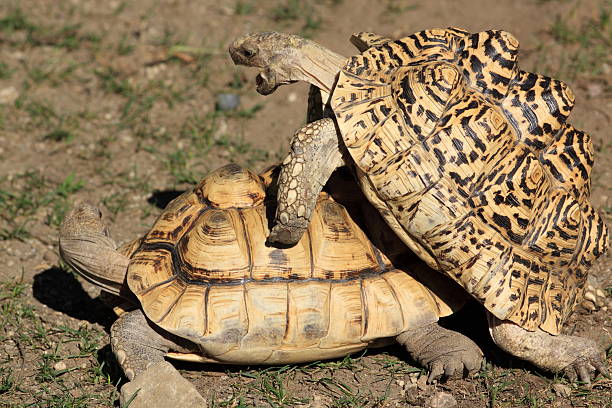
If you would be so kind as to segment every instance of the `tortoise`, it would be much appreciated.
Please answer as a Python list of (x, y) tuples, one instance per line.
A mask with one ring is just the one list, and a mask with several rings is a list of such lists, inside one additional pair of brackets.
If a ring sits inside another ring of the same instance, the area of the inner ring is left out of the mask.
[[(273, 92), (278, 86), (302, 80), (311, 83), (309, 122), (292, 136), (290, 155), (284, 160), (279, 182), (278, 207), (269, 242), (290, 245), (297, 241), (307, 226), (317, 194), (335, 168), (344, 165), (351, 167), (365, 195), (401, 240), (432, 268), (453, 279), (487, 308), (492, 338), (501, 348), (549, 372), (565, 371), (570, 378), (590, 382), (593, 372), (607, 373), (600, 350), (592, 343), (579, 337), (559, 335), (562, 326), (581, 296), (590, 265), (606, 250), (608, 233), (605, 223), (589, 202), (593, 148), (590, 136), (565, 122), (575, 102), (571, 89), (561, 81), (520, 70), (517, 65), (518, 41), (508, 32), (493, 30), (472, 34), (457, 28), (425, 30), (396, 41), (370, 32), (355, 34), (351, 40), (361, 53), (347, 59), (312, 41), (294, 35), (270, 32), (249, 34), (234, 41), (228, 49), (235, 64), (261, 68), (257, 78), (257, 91), (265, 95)], [(312, 103), (317, 100), (325, 102), (324, 109)]]
[[(381, 346), (396, 341), (404, 346), (413, 359), (429, 369), (428, 380), (465, 375), (478, 371), (484, 358), (480, 348), (465, 335), (440, 327), (436, 321), (461, 307), (468, 296), (457, 296), (459, 289), (445, 290), (449, 282), (427, 278), (427, 286), (419, 281), (419, 275), (431, 275), (426, 265), (402, 246), (384, 250), (385, 239), (395, 240), (391, 231), (378, 228), (370, 238), (344, 207), (323, 191), (313, 211), (313, 221), (297, 245), (283, 250), (265, 245), (269, 220), (276, 198), (266, 199), (266, 190), (274, 179), (272, 170), (259, 176), (233, 163), (218, 169), (170, 203), (144, 237), (117, 248), (101, 219), (100, 211), (88, 203), (77, 205), (65, 218), (60, 230), (60, 251), (62, 259), (82, 276), (108, 292), (132, 302), (136, 310), (123, 313), (111, 327), (111, 347), (128, 380), (144, 372), (150, 364), (163, 361), (165, 355), (178, 359), (208, 363), (241, 364), (280, 364), (315, 361), (347, 355), (369, 347)], [(374, 209), (369, 214), (358, 194), (347, 193), (357, 218), (383, 223)], [(347, 190), (345, 181), (336, 183), (339, 196)]]

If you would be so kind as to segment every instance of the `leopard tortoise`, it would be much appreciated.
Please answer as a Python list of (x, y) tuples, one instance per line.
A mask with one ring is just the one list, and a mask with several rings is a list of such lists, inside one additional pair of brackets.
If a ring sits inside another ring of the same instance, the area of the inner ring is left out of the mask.
[[(104, 290), (134, 302), (136, 310), (122, 314), (110, 329), (113, 353), (130, 381), (150, 365), (164, 360), (164, 355), (190, 361), (232, 364), (279, 364), (312, 361), (344, 356), (371, 346), (384, 345), (395, 340), (404, 346), (415, 360), (430, 369), (429, 381), (442, 376), (459, 376), (479, 370), (483, 357), (479, 347), (465, 336), (437, 325), (438, 318), (450, 314), (467, 300), (458, 288), (447, 290), (446, 278), (436, 281), (426, 265), (402, 246), (388, 252), (381, 247), (393, 248), (394, 233), (377, 228), (370, 239), (345, 208), (326, 193), (320, 194), (305, 236), (292, 248), (278, 249), (264, 244), (269, 231), (267, 215), (276, 199), (265, 200), (265, 189), (274, 179), (271, 171), (259, 176), (236, 165), (227, 165), (212, 173), (191, 190), (172, 201), (144, 237), (117, 249), (101, 219), (99, 210), (88, 204), (76, 205), (62, 224), (60, 235), (61, 257), (78, 273)], [(352, 204), (356, 218), (385, 225), (373, 208), (368, 215), (365, 200), (354, 197)], [(427, 276), (427, 286), (419, 282), (419, 275)], [(355, 184), (356, 196), (362, 196)]]
[[(402, 241), (430, 266), (453, 279), (487, 308), (492, 339), (508, 352), (548, 371), (564, 371), (572, 380), (579, 376), (586, 383), (596, 371), (607, 373), (600, 352), (593, 342), (574, 336), (559, 335), (562, 325), (580, 299), (590, 264), (607, 249), (607, 226), (589, 203), (593, 146), (589, 135), (566, 123), (575, 98), (566, 83), (517, 68), (518, 41), (506, 31), (486, 31), (473, 34), (457, 28), (426, 30), (395, 41), (368, 32), (351, 37), (361, 53), (347, 59), (312, 41), (282, 33), (251, 33), (230, 44), (230, 55), (236, 64), (261, 68), (257, 77), (257, 90), (262, 94), (272, 93), (280, 85), (302, 80), (321, 90), (325, 111), (319, 112), (319, 119), (312, 121), (294, 134), (290, 152), (280, 173), (277, 218), (268, 240), (289, 245), (300, 238), (311, 216), (317, 193), (337, 166), (349, 165), (367, 197)], [(309, 107), (309, 119), (317, 119), (317, 108)]]

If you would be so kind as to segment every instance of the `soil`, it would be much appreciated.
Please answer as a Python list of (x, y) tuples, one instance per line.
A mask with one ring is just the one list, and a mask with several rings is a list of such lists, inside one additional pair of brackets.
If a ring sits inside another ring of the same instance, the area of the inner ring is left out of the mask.
[[(473, 32), (495, 28), (511, 32), (521, 43), (520, 61), (522, 69), (557, 77), (569, 83), (577, 97), (570, 122), (592, 136), (596, 162), (592, 174), (592, 201), (610, 225), (612, 218), (612, 113), (612, 1), (606, 0), (427, 1), (280, 1), (94, 0), (7, 0), (0, 2), (0, 266), (0, 406), (118, 406), (116, 391), (124, 380), (109, 349), (107, 332), (115, 316), (98, 298), (100, 290), (66, 270), (58, 257), (58, 224), (74, 202), (86, 200), (99, 205), (117, 242), (122, 243), (144, 234), (166, 203), (212, 170), (231, 161), (259, 171), (283, 159), (291, 135), (305, 121), (307, 86), (300, 84), (284, 87), (266, 99), (255, 92), (254, 71), (233, 66), (225, 49), (239, 35), (253, 31), (276, 30), (303, 34), (346, 56), (355, 52), (347, 39), (355, 31), (372, 31), (396, 38), (432, 27), (458, 26)], [(361, 406), (366, 407), (425, 406), (437, 392), (451, 393), (459, 407), (593, 407), (612, 406), (612, 381), (599, 378), (592, 387), (571, 386), (564, 378), (548, 376), (503, 354), (488, 339), (483, 310), (473, 304), (444, 324), (454, 325), (476, 339), (486, 353), (489, 365), (475, 378), (426, 385), (418, 378), (422, 370), (413, 366), (402, 351), (392, 347), (337, 361), (271, 368), (210, 366), (176, 363), (184, 376), (194, 383), (212, 406)], [(580, 306), (566, 325), (566, 331), (596, 339), (610, 358), (612, 258), (608, 251), (590, 271), (606, 296), (597, 307)], [(240, 107), (230, 111), (216, 110), (217, 97), (224, 92), (240, 96)]]

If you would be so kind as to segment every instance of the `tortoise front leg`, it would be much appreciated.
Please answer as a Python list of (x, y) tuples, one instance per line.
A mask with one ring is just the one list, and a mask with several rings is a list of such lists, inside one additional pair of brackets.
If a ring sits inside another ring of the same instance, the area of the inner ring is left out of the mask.
[(308, 124), (296, 132), (291, 141), (291, 151), (288, 157), (284, 160), (278, 182), (277, 207), (274, 225), (268, 238), (268, 243), (276, 243), (284, 245), (295, 245), (300, 239), (308, 225), (319, 194), (334, 170), (344, 164), (341, 146), (333, 119), (326, 118)]
[(404, 346), (413, 360), (429, 370), (428, 384), (443, 376), (447, 378), (460, 378), (467, 375), (473, 375), (481, 368), (483, 361), (483, 354), (479, 347), (472, 340), (460, 333), (443, 328), (435, 322), (426, 326), (406, 331), (396, 337), (397, 342)]
[(516, 357), (527, 361), (541, 369), (555, 373), (562, 372), (572, 381), (579, 379), (588, 384), (597, 372), (609, 377), (603, 358), (603, 353), (592, 340), (576, 336), (562, 335), (552, 335), (541, 330), (530, 332), (511, 322), (499, 320), (491, 314), (487, 312), (490, 332), (494, 341), (500, 348)]
[(184, 352), (188, 353), (200, 351), (195, 344), (168, 333), (155, 330), (140, 310), (136, 310), (121, 315), (111, 328), (111, 347), (117, 359), (127, 378), (131, 381), (137, 375), (144, 371), (151, 364), (164, 361), (164, 356), (170, 351)]

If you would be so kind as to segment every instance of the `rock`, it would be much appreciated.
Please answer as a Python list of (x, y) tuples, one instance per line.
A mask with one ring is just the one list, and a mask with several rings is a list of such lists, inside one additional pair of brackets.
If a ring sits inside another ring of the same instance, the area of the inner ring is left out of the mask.
[(457, 402), (455, 398), (449, 393), (443, 392), (437, 392), (434, 394), (425, 401), (425, 407), (430, 408), (451, 408), (456, 406)]
[(568, 398), (571, 396), (572, 392), (571, 387), (567, 385), (557, 383), (552, 385), (552, 387), (555, 393), (556, 394), (561, 397)]
[(222, 93), (217, 95), (216, 106), (217, 111), (227, 111), (236, 109), (240, 103), (240, 96), (236, 94), (230, 93)]
[(121, 389), (120, 402), (121, 406), (126, 406), (135, 393), (136, 395), (129, 405), (130, 408), (162, 408), (173, 407), (190, 408), (203, 407), (207, 406), (207, 401), (201, 396), (190, 382), (181, 376), (179, 372), (169, 363), (164, 361), (164, 362), (153, 364), (144, 372), (135, 377), (134, 380), (124, 385)]
[(0, 104), (10, 104), (14, 103), (17, 98), (18, 98), (19, 94), (16, 88), (12, 86), (0, 90)]
[(58, 371), (62, 371), (67, 369), (67, 366), (65, 362), (64, 361), (60, 361), (53, 365), (54, 370)]
[(595, 98), (601, 96), (604, 92), (604, 86), (600, 83), (591, 83), (587, 85), (587, 93), (590, 98)]
[(418, 379), (416, 384), (417, 384), (418, 389), (422, 391), (426, 391), (433, 387), (432, 386), (432, 385), (427, 384), (427, 375), (421, 375)]
[(332, 400), (328, 397), (323, 395), (319, 395), (315, 394), (312, 401), (309, 404), (305, 405), (305, 408), (325, 408), (331, 406)]

